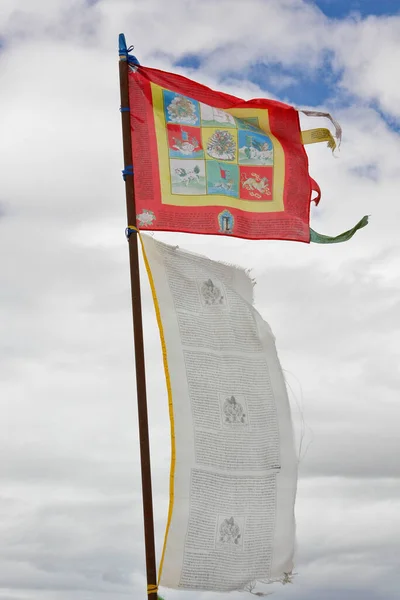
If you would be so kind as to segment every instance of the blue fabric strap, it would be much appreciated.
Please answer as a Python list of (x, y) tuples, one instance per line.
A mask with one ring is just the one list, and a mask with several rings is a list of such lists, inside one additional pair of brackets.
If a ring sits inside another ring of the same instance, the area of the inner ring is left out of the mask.
[(129, 175), (133, 175), (133, 166), (131, 165), (127, 165), (122, 171), (122, 173), (124, 181), (126, 180), (126, 176)]
[(129, 175), (133, 175), (133, 167), (132, 165), (128, 165), (122, 170), (122, 174), (124, 181), (126, 180), (126, 176)]
[(134, 229), (128, 226), (125, 230), (125, 234), (128, 241), (130, 237), (133, 233), (137, 233), (136, 229)]
[(140, 64), (138, 60), (135, 56), (130, 54), (134, 48), (134, 46), (131, 46), (127, 47), (125, 37), (123, 33), (119, 34), (119, 56), (120, 56), (122, 60), (126, 60), (129, 64), (134, 65), (140, 65)]

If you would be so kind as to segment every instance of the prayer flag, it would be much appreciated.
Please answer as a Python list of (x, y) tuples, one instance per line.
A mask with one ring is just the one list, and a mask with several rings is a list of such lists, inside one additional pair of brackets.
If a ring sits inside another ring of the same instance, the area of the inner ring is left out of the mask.
[(160, 330), (170, 408), (172, 452), (170, 483), (170, 506), (163, 553), (159, 573), (160, 585), (179, 589), (226, 591), (244, 589), (257, 580), (287, 582), (292, 570), (295, 535), (294, 507), (297, 476), (297, 464), (288, 397), (271, 330), (253, 306), (253, 283), (246, 271), (161, 243), (143, 234), (142, 242)]
[[(289, 105), (266, 99), (244, 100), (206, 87), (179, 75), (136, 65), (130, 68), (129, 83), (137, 224), (142, 229), (238, 236), (250, 239), (280, 239), (310, 242), (309, 216), (312, 191), (316, 190), (318, 202), (320, 194), (318, 186), (308, 174), (308, 163), (297, 110)], [(324, 140), (334, 145), (334, 141), (328, 130), (323, 135), (313, 137), (309, 131), (306, 137), (309, 143)], [(229, 179), (223, 176), (223, 170), (229, 168)]]

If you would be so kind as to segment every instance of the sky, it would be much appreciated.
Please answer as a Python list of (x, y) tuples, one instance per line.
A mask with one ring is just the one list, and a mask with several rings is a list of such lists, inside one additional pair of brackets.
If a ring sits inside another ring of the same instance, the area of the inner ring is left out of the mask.
[[(399, 402), (400, 262), (399, 222), (400, 150), (400, 6), (397, 0), (201, 0), (69, 0), (2, 0), (0, 7), (0, 139), (1, 173), (0, 200), (0, 600), (120, 600), (145, 598), (143, 533), (127, 243), (123, 232), (126, 224), (117, 55), (118, 33), (124, 32), (141, 64), (182, 74), (212, 87), (248, 99), (255, 97), (275, 98), (298, 107), (332, 112), (343, 127), (343, 145), (335, 158), (323, 143), (308, 147), (311, 175), (321, 184), (322, 201), (311, 213), (311, 227), (332, 236), (352, 227), (364, 214), (371, 215), (370, 224), (346, 244), (326, 246), (157, 233), (158, 239), (254, 270), (256, 307), (272, 327), (289, 389), (297, 441), (301, 443), (296, 517), (297, 523), (296, 576), (292, 585), (267, 586), (281, 600), (395, 600), (400, 588), (398, 565), (400, 530)], [(170, 447), (167, 402), (159, 342), (148, 284), (142, 279), (157, 552), (159, 557), (167, 514)], [(162, 590), (165, 600), (219, 600), (224, 595)], [(313, 119), (302, 117), (303, 128), (330, 125)], [(232, 600), (246, 597), (231, 592)]]

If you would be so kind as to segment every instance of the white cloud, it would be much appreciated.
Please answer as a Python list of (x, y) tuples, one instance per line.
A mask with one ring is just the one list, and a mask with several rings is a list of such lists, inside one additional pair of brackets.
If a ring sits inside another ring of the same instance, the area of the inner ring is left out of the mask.
[(343, 69), (342, 86), (351, 93), (356, 94), (366, 102), (373, 101), (386, 113), (396, 119), (400, 118), (400, 89), (398, 83), (397, 70), (400, 59), (400, 48), (398, 42), (400, 34), (400, 16), (382, 17), (372, 17), (362, 20), (350, 20), (346, 23), (339, 23), (335, 29), (335, 35), (331, 45), (335, 55), (335, 63), (337, 67)]
[[(390, 60), (398, 54), (397, 17), (332, 23), (314, 7), (297, 1), (202, 2), (112, 1), (66, 3), (58, 1), (0, 3), (0, 35), (5, 44), (0, 54), (1, 95), (0, 99), (2, 174), (0, 197), (0, 304), (6, 316), (0, 322), (1, 407), (0, 600), (121, 600), (128, 594), (139, 598), (145, 586), (135, 393), (125, 221), (116, 37), (123, 30), (143, 63), (169, 70), (173, 61), (190, 52), (203, 54), (206, 63), (198, 70), (179, 69), (204, 83), (247, 98), (266, 94), (266, 84), (253, 84), (242, 77), (248, 64), (263, 60), (316, 73), (331, 51), (336, 69), (342, 69), (341, 84), (326, 104), (339, 106), (337, 114), (345, 133), (338, 160), (323, 146), (308, 147), (311, 172), (324, 190), (320, 206), (312, 211), (312, 227), (332, 235), (352, 226), (363, 214), (372, 214), (370, 225), (347, 244), (329, 247), (203, 238), (199, 236), (160, 234), (159, 238), (220, 259), (255, 267), (257, 306), (274, 329), (282, 362), (307, 423), (297, 509), (299, 549), (296, 585), (276, 589), (282, 597), (368, 600), (396, 598), (396, 540), (398, 536), (398, 424), (399, 244), (398, 239), (399, 137), (370, 105), (371, 99), (390, 115), (398, 115), (397, 67)], [(157, 550), (161, 548), (167, 503), (169, 453), (168, 416), (159, 345), (148, 287), (144, 281), (145, 327), (154, 482)], [(359, 97), (349, 108), (341, 108), (349, 92)], [(187, 593), (170, 591), (169, 600), (185, 600)], [(197, 594), (195, 599), (210, 600), (223, 595)], [(225, 71), (232, 70), (231, 80), (220, 84)], [(317, 122), (303, 118), (310, 127)]]

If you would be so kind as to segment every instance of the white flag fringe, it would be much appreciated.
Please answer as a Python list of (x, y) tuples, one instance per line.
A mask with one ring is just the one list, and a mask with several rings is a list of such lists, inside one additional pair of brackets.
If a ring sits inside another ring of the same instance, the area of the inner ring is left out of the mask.
[(172, 448), (170, 506), (164, 546), (159, 573), (160, 585), (177, 589), (224, 591), (243, 590), (256, 580), (285, 580), (292, 571), (295, 536), (294, 506), (297, 480), (297, 464), (288, 397), (271, 330), (253, 307), (253, 283), (244, 270), (222, 264), (159, 242), (148, 236), (143, 236), (146, 265), (149, 273), (160, 329), (170, 406)]

